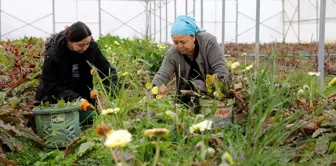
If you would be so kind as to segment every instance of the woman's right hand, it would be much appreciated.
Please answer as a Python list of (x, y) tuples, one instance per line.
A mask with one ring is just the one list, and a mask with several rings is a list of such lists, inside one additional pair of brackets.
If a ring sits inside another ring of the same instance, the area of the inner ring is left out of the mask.
[(93, 105), (92, 105), (85, 99), (81, 99), (80, 102), (80, 107), (81, 111), (87, 111), (89, 109), (95, 109)]

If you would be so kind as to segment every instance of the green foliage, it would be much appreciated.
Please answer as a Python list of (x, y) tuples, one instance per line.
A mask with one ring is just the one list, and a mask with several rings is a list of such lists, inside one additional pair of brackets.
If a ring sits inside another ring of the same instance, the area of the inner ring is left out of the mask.
[[(12, 152), (17, 151), (22, 151), (22, 143), (27, 142), (34, 142), (41, 145), (43, 144), (43, 140), (35, 134), (31, 128), (28, 128), (23, 116), (22, 116), (20, 111), (16, 110), (9, 111), (5, 110), (0, 110), (0, 152), (7, 151), (9, 151), (8, 150)], [(24, 156), (28, 158), (30, 157), (28, 156)], [(21, 159), (24, 160), (26, 159)]]
[[(23, 113), (13, 112), (8, 115), (0, 113), (0, 137), (3, 144), (16, 152), (6, 154), (8, 158), (22, 165), (114, 165), (112, 151), (119, 161), (131, 165), (148, 165), (153, 163), (157, 144), (160, 148), (160, 157), (158, 162), (165, 165), (291, 165), (295, 164), (310, 165), (330, 165), (335, 156), (335, 124), (336, 116), (332, 100), (320, 95), (316, 89), (316, 85), (311, 83), (316, 78), (308, 77), (307, 72), (297, 72), (281, 78), (275, 68), (275, 57), (273, 61), (273, 66), (261, 65), (263, 70), (255, 71), (242, 71), (246, 67), (234, 69), (233, 87), (237, 94), (248, 107), (247, 110), (239, 111), (242, 105), (236, 104), (234, 108), (235, 113), (234, 122), (229, 128), (212, 129), (201, 132), (190, 132), (190, 127), (212, 117), (196, 114), (192, 109), (179, 104), (174, 105), (175, 96), (167, 95), (159, 99), (153, 99), (150, 93), (145, 89), (145, 83), (150, 82), (153, 75), (149, 72), (156, 72), (160, 66), (167, 48), (147, 40), (135, 39), (122, 39), (117, 37), (109, 35), (101, 37), (98, 41), (105, 56), (110, 62), (118, 67), (118, 74), (121, 85), (119, 94), (113, 99), (103, 90), (102, 79), (94, 75), (94, 84), (99, 93), (100, 104), (96, 110), (120, 108), (119, 112), (98, 116), (95, 120), (93, 127), (83, 131), (79, 139), (71, 142), (66, 150), (51, 150), (32, 148), (31, 142), (27, 141), (29, 145), (23, 145), (17, 137), (22, 136), (28, 140), (35, 139), (35, 135), (19, 124), (23, 124), (22, 119), (15, 117)], [(126, 129), (132, 134), (132, 142), (123, 148), (111, 149), (104, 146), (105, 138), (96, 135), (96, 128), (102, 124), (107, 125), (113, 130)], [(144, 130), (155, 128), (165, 128), (171, 131), (169, 135), (160, 139), (145, 137)], [(64, 108), (73, 104), (61, 100), (55, 105), (43, 104), (41, 108), (50, 107)], [(217, 85), (213, 83), (214, 87), (207, 87), (214, 92), (218, 90), (226, 95), (228, 90), (225, 85)], [(306, 83), (312, 90), (305, 95), (298, 98), (297, 92)], [(5, 97), (4, 101), (9, 105), (19, 107), (22, 100), (9, 100)], [(317, 105), (307, 107), (310, 101), (318, 101)], [(18, 152), (17, 143), (23, 146), (23, 152)], [(37, 74), (33, 72), (28, 78), (35, 78)], [(24, 85), (35, 85), (34, 81)], [(30, 42), (35, 40), (24, 39), (23, 41)]]

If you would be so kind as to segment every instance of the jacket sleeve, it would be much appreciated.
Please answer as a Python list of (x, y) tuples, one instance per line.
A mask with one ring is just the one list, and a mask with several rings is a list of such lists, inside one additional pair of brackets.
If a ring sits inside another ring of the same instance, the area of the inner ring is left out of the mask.
[(42, 80), (44, 89), (47, 95), (58, 100), (59, 99), (63, 99), (67, 101), (71, 101), (80, 98), (80, 95), (76, 93), (62, 83), (58, 73), (60, 66), (58, 61), (50, 57), (52, 53), (53, 55), (53, 50), (51, 49), (46, 53), (42, 71)]
[(157, 72), (152, 81), (152, 84), (155, 85), (160, 86), (164, 84), (166, 85), (169, 81), (170, 81), (175, 69), (175, 65), (176, 66), (174, 61), (173, 58), (174, 50), (173, 52), (170, 48), (166, 54), (158, 72)]
[(218, 74), (218, 78), (223, 81), (227, 84), (231, 84), (231, 75), (227, 67), (226, 62), (223, 55), (224, 55), (222, 48), (221, 49), (215, 37), (211, 39), (210, 39), (207, 46), (208, 61), (210, 66), (213, 72)]
[(118, 91), (118, 86), (117, 88), (118, 82), (117, 70), (113, 67), (111, 65), (108, 61), (103, 55), (100, 49), (98, 48), (97, 48), (94, 59), (93, 64), (98, 70), (99, 75), (102, 80), (103, 78), (103, 84), (104, 84), (108, 94), (109, 92), (111, 96), (115, 96)]

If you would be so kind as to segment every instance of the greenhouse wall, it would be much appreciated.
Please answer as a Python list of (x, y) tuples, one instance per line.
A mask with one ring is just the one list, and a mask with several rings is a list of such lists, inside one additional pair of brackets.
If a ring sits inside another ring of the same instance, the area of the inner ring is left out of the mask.
[[(176, 16), (186, 14), (194, 16), (199, 26), (211, 33), (215, 35), (220, 43), (222, 42), (223, 0), (144, 0), (140, 1), (124, 0), (16, 0), (1, 0), (1, 40), (21, 38), (25, 36), (46, 37), (51, 34), (59, 31), (77, 21), (82, 21), (88, 24), (92, 31), (95, 38), (100, 35), (110, 34), (122, 37), (138, 37), (143, 38), (147, 35), (157, 42), (171, 42), (170, 35), (170, 28)], [(261, 0), (260, 11), (260, 42), (310, 42), (318, 40), (318, 18), (320, 1), (316, 0)], [(251, 43), (255, 41), (256, 0), (225, 0), (225, 34), (224, 38), (225, 42), (242, 43)], [(326, 18), (326, 42), (332, 42), (336, 39), (336, 1), (332, 0), (327, 0)]]

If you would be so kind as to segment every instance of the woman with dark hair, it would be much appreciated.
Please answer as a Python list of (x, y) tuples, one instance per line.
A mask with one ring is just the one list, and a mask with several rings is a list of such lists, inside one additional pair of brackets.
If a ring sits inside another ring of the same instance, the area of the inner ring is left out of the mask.
[(87, 25), (81, 22), (77, 22), (59, 33), (54, 35), (48, 39), (45, 45), (46, 49), (41, 79), (35, 98), (35, 104), (36, 106), (43, 102), (55, 103), (62, 98), (66, 101), (73, 101), (77, 99), (81, 99), (81, 110), (86, 111), (89, 109), (93, 109), (95, 101), (90, 98), (90, 92), (93, 87), (93, 77), (91, 73), (91, 65), (94, 65), (98, 70), (99, 75), (103, 80), (104, 85), (108, 92), (110, 92), (112, 96), (116, 93), (117, 89), (116, 87), (118, 79), (116, 73), (116, 69), (111, 66), (100, 50), (97, 43), (92, 38), (91, 32)]

